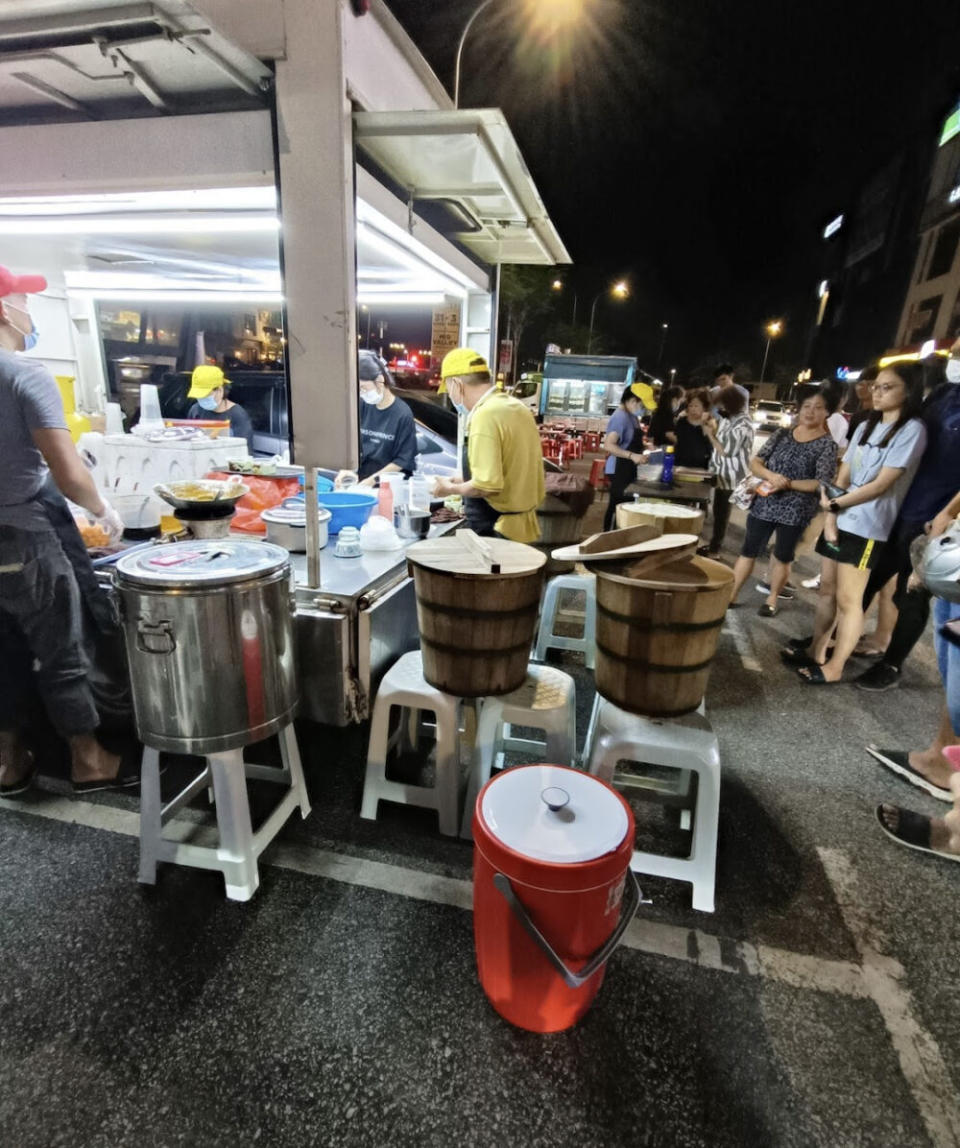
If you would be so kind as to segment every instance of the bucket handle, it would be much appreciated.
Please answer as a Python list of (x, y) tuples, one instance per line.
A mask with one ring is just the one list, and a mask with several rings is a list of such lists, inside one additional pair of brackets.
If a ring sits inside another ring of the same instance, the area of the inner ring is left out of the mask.
[(591, 956), (584, 966), (577, 972), (570, 970), (537, 927), (515, 892), (507, 876), (498, 872), (493, 877), (493, 884), (503, 896), (525, 930), (541, 949), (548, 960), (570, 988), (580, 988), (608, 961), (620, 943), (627, 928), (632, 921), (640, 905), (649, 902), (644, 900), (638, 881), (632, 869), (628, 869), (627, 893), (630, 897), (630, 903), (624, 905), (618, 926), (601, 948)]

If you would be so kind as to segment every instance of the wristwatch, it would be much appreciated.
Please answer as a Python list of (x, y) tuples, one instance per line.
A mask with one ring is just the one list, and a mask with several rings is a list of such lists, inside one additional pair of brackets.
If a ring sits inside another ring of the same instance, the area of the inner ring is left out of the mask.
[(830, 512), (836, 515), (840, 513), (842, 509), (839, 505), (837, 501), (834, 499), (829, 501), (829, 508)]

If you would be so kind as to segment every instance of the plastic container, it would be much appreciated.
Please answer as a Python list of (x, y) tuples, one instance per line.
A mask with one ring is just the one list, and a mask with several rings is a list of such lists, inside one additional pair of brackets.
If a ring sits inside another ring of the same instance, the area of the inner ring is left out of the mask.
[(642, 898), (630, 866), (634, 845), (634, 821), (628, 804), (609, 785), (581, 771), (553, 765), (516, 766), (497, 775), (480, 791), (474, 811), (474, 931), (479, 980), (489, 1000), (500, 1015), (518, 1027), (544, 1034), (569, 1028), (586, 1013), (601, 987), (608, 959), (616, 949)]
[(385, 481), (380, 484), (378, 492), (378, 507), (377, 514), (382, 518), (392, 525), (393, 523), (393, 511), (394, 501), (392, 487)]
[(674, 474), (674, 446), (667, 446), (664, 452), (660, 481), (666, 485), (672, 485)]
[(163, 431), (165, 427), (161, 412), (158, 390), (157, 386), (152, 384), (141, 384), (140, 391), (140, 418), (135, 432), (141, 436), (150, 433)]
[(105, 433), (109, 435), (122, 435), (124, 431), (122, 409), (119, 403), (109, 402), (106, 405), (105, 420)]
[(376, 494), (371, 491), (332, 491), (318, 494), (319, 505), (331, 511), (332, 516), (328, 528), (330, 534), (338, 534), (343, 527), (348, 526), (359, 528), (366, 522), (378, 500)]

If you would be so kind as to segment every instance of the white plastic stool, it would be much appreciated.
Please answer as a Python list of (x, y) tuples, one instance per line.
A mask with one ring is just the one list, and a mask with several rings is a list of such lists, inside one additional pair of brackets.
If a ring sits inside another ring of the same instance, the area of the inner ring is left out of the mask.
[[(244, 763), (242, 747), (206, 756), (204, 770), (166, 806), (161, 801), (159, 751), (146, 745), (143, 750), (140, 792), (140, 883), (155, 884), (158, 862), (168, 862), (198, 868), (222, 871), (228, 899), (242, 901), (251, 899), (259, 884), (258, 856), (274, 838), (296, 807), (304, 819), (311, 813), (294, 728), (291, 723), (278, 733), (282, 763), (281, 768)], [(164, 835), (163, 828), (192, 798), (212, 787), (216, 813), (218, 845), (208, 846), (176, 840)], [(248, 778), (273, 782), (288, 787), (282, 799), (256, 833), (252, 829), (246, 783)]]
[[(508, 694), (483, 698), (477, 724), (477, 733), (461, 828), (461, 837), (468, 839), (472, 836), (472, 817), (477, 795), (490, 776), (495, 765), (502, 767), (503, 754), (507, 751), (531, 752), (540, 755), (550, 764), (574, 765), (576, 753), (576, 700), (574, 680), (567, 674), (551, 666), (529, 664), (525, 683)], [(512, 724), (545, 731), (546, 742), (512, 737)]]
[[(547, 583), (544, 593), (537, 639), (535, 644), (534, 658), (541, 662), (545, 660), (547, 650), (551, 648), (583, 652), (587, 669), (593, 669), (595, 664), (596, 626), (596, 576), (588, 574), (557, 575)], [(579, 637), (571, 637), (555, 633), (560, 593), (565, 590), (583, 592), (586, 599), (583, 634)]]
[(718, 741), (707, 718), (700, 710), (678, 718), (659, 720), (626, 713), (607, 701), (601, 700), (594, 707), (589, 744), (585, 747), (584, 758), (591, 773), (613, 785), (617, 761), (627, 760), (681, 770), (679, 784), (640, 781), (640, 785), (673, 795), (682, 794), (687, 787), (690, 772), (698, 774), (697, 796), (693, 814), (691, 850), (688, 858), (676, 858), (635, 850), (631, 864), (633, 871), (691, 882), (693, 908), (705, 912), (714, 912), (717, 837), (719, 816), (720, 762)]
[[(451, 837), (458, 833), (460, 778), (459, 745), (462, 699), (449, 695), (430, 685), (424, 678), (421, 651), (413, 651), (402, 656), (387, 672), (380, 684), (373, 710), (361, 812), (361, 817), (376, 821), (379, 801), (383, 800), (437, 810), (440, 832)], [(400, 735), (414, 741), (419, 727), (419, 712), (430, 711), (436, 715), (436, 770), (434, 786), (430, 787), (388, 780), (386, 776), (387, 757), (394, 743), (389, 734), (390, 712), (395, 705), (411, 712), (401, 715)]]

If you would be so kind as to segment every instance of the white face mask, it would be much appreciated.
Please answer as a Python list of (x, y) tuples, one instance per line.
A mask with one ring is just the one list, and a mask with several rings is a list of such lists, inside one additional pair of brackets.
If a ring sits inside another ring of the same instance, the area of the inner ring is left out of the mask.
[(953, 384), (960, 384), (960, 359), (952, 358), (946, 362), (945, 372), (947, 381)]
[(363, 390), (360, 392), (360, 396), (363, 401), (371, 405), (377, 405), (382, 399), (383, 395), (374, 388), (369, 390)]

